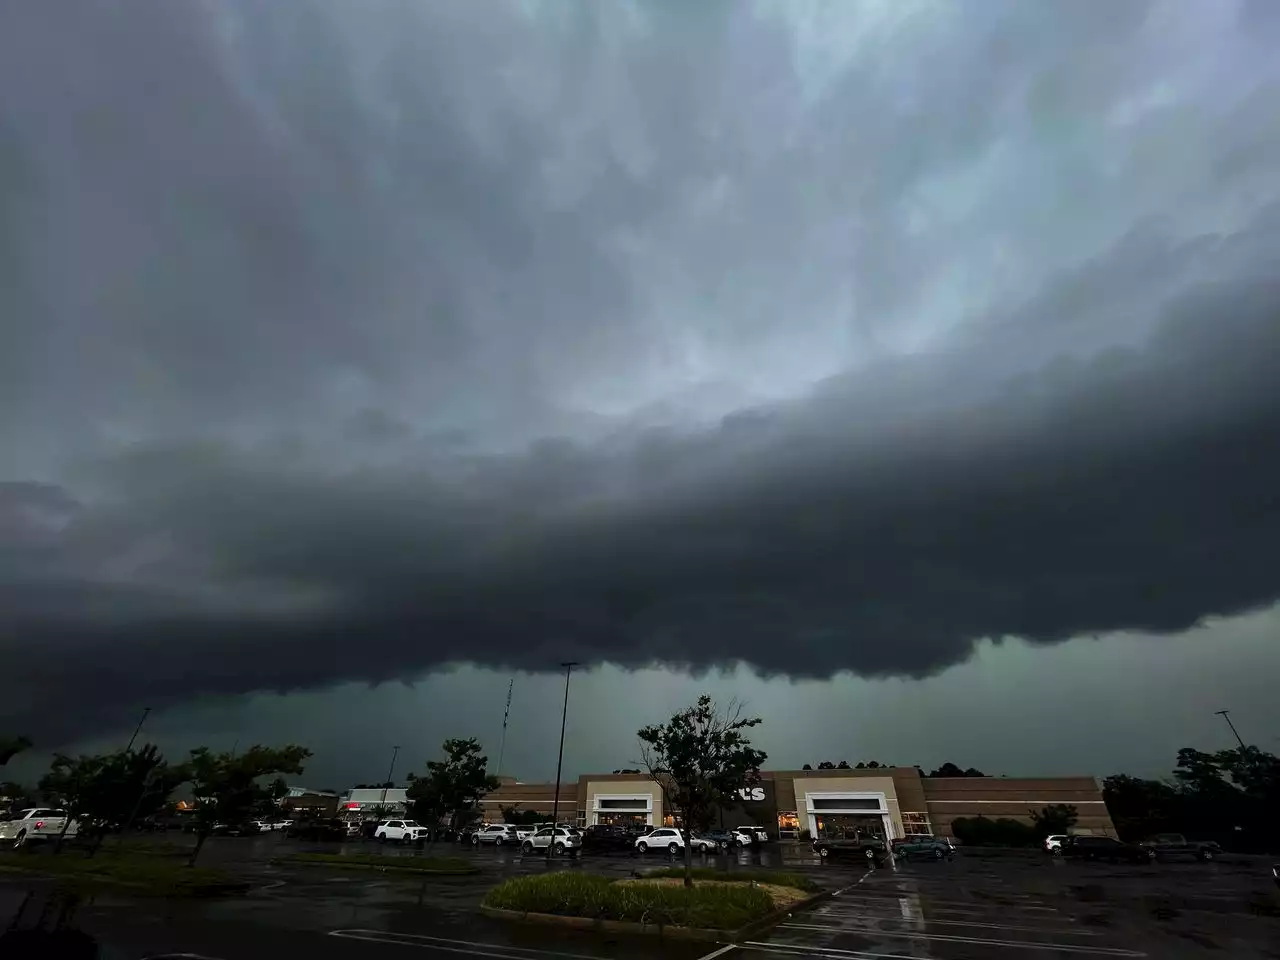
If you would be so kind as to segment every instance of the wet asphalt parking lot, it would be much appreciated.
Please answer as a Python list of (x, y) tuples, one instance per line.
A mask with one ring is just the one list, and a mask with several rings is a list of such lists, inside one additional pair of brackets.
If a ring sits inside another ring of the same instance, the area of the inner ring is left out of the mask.
[[(807, 912), (794, 915), (770, 933), (720, 954), (763, 960), (781, 957), (816, 957), (834, 960), (929, 958), (940, 960), (1118, 957), (1280, 959), (1280, 904), (1265, 862), (1173, 863), (1138, 867), (1071, 863), (1024, 855), (959, 855), (954, 862), (905, 863), (869, 870), (862, 864), (821, 863), (805, 847), (772, 845), (760, 850), (695, 861), (725, 868), (782, 868), (805, 872), (837, 895)], [(621, 938), (520, 927), (486, 920), (474, 910), (487, 888), (507, 876), (555, 870), (584, 870), (621, 876), (671, 861), (662, 855), (589, 857), (548, 862), (510, 849), (472, 849), (443, 844), (424, 853), (465, 857), (481, 868), (478, 876), (426, 879), (374, 871), (270, 864), (271, 857), (302, 849), (322, 849), (270, 836), (216, 841), (208, 848), (210, 866), (217, 863), (251, 878), (255, 888), (244, 898), (210, 902), (134, 901), (103, 894), (81, 909), (77, 921), (106, 944), (103, 960), (136, 960), (166, 949), (218, 960), (247, 960), (306, 951), (308, 960), (480, 956), (511, 960), (627, 960), (646, 956), (694, 960), (728, 945)], [(7, 917), (22, 886), (12, 881), (0, 886), (0, 919)], [(357, 842), (342, 849), (414, 857), (416, 851)]]

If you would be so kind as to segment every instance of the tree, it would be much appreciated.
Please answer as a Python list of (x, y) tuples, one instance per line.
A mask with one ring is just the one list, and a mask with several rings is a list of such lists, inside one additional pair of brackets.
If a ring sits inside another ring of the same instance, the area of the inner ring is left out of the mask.
[(621, 774), (639, 774), (643, 772), (639, 769), (633, 768), (623, 768), (621, 769), (615, 769), (612, 773), (616, 775)]
[(830, 761), (822, 761), (817, 765), (817, 769), (824, 770), (835, 769), (835, 764)]
[(12, 738), (0, 738), (0, 766), (5, 766), (15, 755), (28, 749), (32, 746), (32, 741), (24, 735)]
[(434, 834), (441, 818), (447, 816), (451, 830), (455, 830), (473, 818), (483, 796), (499, 787), (500, 779), (487, 773), (487, 756), (481, 754), (481, 746), (476, 739), (447, 739), (442, 745), (444, 761), (429, 761), (426, 765), (426, 775), (421, 777), (410, 773), (406, 794), (413, 816), (421, 823), (430, 824)]
[(808, 763), (805, 763), (802, 768), (802, 770), (809, 771), (813, 769), (812, 765)]
[(1030, 817), (1040, 839), (1057, 834), (1067, 834), (1078, 821), (1078, 810), (1074, 805), (1064, 804), (1052, 804), (1044, 807), (1039, 811), (1030, 811)]
[(273, 748), (256, 744), (242, 753), (213, 753), (204, 747), (191, 751), (188, 767), (196, 803), (197, 842), (188, 863), (193, 867), (204, 844), (216, 823), (235, 824), (248, 819), (258, 804), (272, 796), (272, 786), (260, 783), (264, 778), (279, 774), (302, 774), (304, 761), (311, 756), (311, 750), (295, 745)]
[[(847, 760), (841, 760), (836, 766), (837, 769), (850, 769), (850, 765)], [(866, 765), (861, 762), (857, 765), (860, 769)]]
[(925, 775), (930, 778), (955, 778), (978, 777), (986, 777), (987, 775), (973, 767), (962, 769), (955, 764), (947, 761), (940, 767)]
[(504, 823), (519, 826), (531, 826), (542, 822), (547, 815), (537, 810), (517, 810), (518, 804), (510, 807), (500, 807)]
[(644, 767), (663, 792), (665, 809), (671, 810), (684, 835), (685, 869), (684, 885), (691, 888), (691, 837), (694, 830), (709, 829), (716, 812), (727, 803), (732, 803), (740, 791), (759, 782), (759, 769), (768, 756), (751, 745), (747, 732), (762, 722), (759, 717), (743, 717), (741, 704), (732, 700), (722, 713), (709, 695), (703, 694), (695, 704), (674, 714), (668, 723), (647, 726), (638, 731)]

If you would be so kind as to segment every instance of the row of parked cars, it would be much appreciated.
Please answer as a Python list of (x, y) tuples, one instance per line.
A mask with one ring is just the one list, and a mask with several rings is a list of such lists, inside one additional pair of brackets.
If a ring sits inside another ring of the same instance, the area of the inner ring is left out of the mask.
[(1047, 836), (1044, 849), (1053, 855), (1082, 860), (1102, 860), (1112, 862), (1148, 863), (1159, 860), (1194, 859), (1203, 862), (1214, 861), (1223, 851), (1217, 842), (1189, 840), (1181, 834), (1160, 834), (1138, 843), (1130, 843), (1104, 836), (1077, 836), (1060, 834)]
[[(551, 846), (554, 852), (582, 851), (604, 853), (611, 852), (644, 853), (661, 850), (674, 854), (684, 851), (686, 840), (682, 831), (667, 827), (640, 826), (629, 828), (605, 824), (591, 825), (582, 830), (571, 824), (561, 823), (553, 829), (550, 823), (530, 826), (503, 824), (489, 824), (478, 827), (468, 838), (473, 845), (516, 846), (529, 853)], [(714, 853), (768, 841), (768, 833), (761, 827), (743, 826), (728, 830), (712, 830), (693, 834), (689, 839), (689, 845), (696, 853)]]

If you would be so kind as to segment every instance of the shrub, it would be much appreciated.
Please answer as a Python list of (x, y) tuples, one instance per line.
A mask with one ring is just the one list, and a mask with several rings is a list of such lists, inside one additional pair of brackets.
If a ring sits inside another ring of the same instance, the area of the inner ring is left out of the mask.
[(765, 890), (748, 884), (685, 887), (672, 885), (618, 882), (602, 876), (572, 872), (555, 873), (512, 878), (491, 889), (484, 900), (485, 906), (506, 910), (711, 929), (732, 930), (765, 916), (773, 910), (773, 901)]
[[(765, 883), (790, 887), (808, 892), (816, 891), (820, 887), (812, 880), (803, 874), (761, 870), (731, 870), (725, 871), (710, 867), (694, 867), (691, 872), (693, 879), (709, 880), (722, 882)], [(654, 877), (684, 878), (684, 866), (673, 866), (645, 872), (644, 877)]]
[(1034, 826), (1009, 818), (992, 819), (982, 816), (970, 818), (958, 818), (951, 823), (952, 834), (964, 845), (977, 846), (1029, 847), (1038, 845), (1040, 838), (1038, 831)]

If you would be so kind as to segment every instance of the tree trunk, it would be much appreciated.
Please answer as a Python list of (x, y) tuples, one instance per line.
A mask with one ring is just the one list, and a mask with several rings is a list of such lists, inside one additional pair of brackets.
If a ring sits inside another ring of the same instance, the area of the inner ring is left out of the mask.
[(690, 889), (693, 885), (691, 872), (692, 868), (692, 860), (691, 831), (686, 821), (682, 828), (682, 832), (684, 839), (684, 886)]
[(206, 830), (202, 830), (197, 833), (197, 838), (196, 845), (188, 861), (188, 867), (194, 867), (198, 857), (207, 838), (208, 834)]

